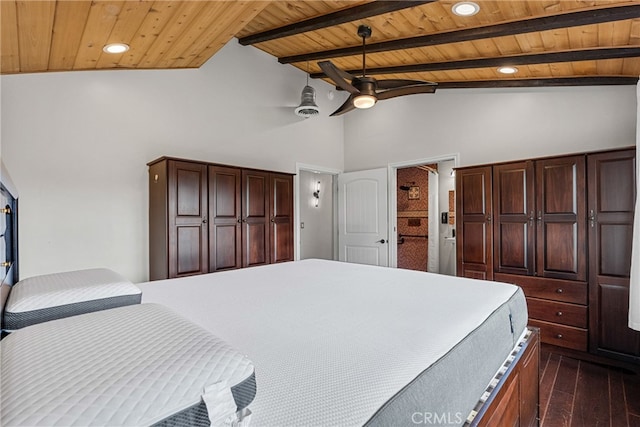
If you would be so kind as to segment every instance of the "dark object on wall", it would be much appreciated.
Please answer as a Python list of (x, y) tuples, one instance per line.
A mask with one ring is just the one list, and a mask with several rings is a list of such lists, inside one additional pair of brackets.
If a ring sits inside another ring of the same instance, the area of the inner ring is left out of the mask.
[(416, 200), (420, 199), (420, 187), (418, 186), (411, 186), (408, 192), (408, 199), (411, 200)]
[(448, 224), (448, 212), (442, 212), (441, 215), (441, 223), (444, 224)]

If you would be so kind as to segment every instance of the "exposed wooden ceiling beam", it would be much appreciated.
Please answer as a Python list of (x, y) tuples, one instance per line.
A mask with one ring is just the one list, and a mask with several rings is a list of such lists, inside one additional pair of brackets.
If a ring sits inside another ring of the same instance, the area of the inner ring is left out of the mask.
[[(517, 21), (482, 27), (459, 30), (370, 44), (366, 45), (366, 51), (370, 53), (414, 48), (506, 36), (557, 29), (639, 18), (640, 14), (640, 5), (630, 5), (596, 9)], [(362, 51), (362, 45), (285, 57), (281, 57), (277, 60), (283, 64), (354, 55), (360, 55)]]
[(564, 86), (586, 86), (609, 85), (637, 85), (639, 79), (636, 77), (618, 77), (620, 76), (606, 77), (601, 76), (599, 77), (578, 77), (535, 79), (517, 79), (482, 81), (444, 82), (438, 84), (438, 89), (476, 88), (524, 87), (541, 87)]
[[(507, 66), (511, 66), (582, 61), (640, 57), (640, 47), (622, 47), (620, 48), (605, 48), (578, 50), (559, 52), (497, 57), (433, 63), (429, 63), (373, 68), (366, 68), (367, 75), (393, 74), (440, 71)], [(326, 78), (325, 73), (311, 73), (310, 78)], [(354, 70), (344, 70), (351, 74), (356, 75), (363, 73), (361, 69)]]
[(410, 1), (376, 1), (312, 18), (285, 26), (240, 38), (238, 42), (242, 45), (250, 45), (276, 39), (346, 23), (399, 10), (417, 6), (437, 0), (412, 0)]

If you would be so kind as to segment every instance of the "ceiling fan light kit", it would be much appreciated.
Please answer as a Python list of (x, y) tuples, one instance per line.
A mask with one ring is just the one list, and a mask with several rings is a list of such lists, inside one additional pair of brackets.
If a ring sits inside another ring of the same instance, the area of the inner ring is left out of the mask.
[(375, 96), (369, 95), (359, 95), (355, 97), (354, 96), (353, 103), (356, 108), (362, 109), (366, 109), (370, 108), (374, 106), (377, 100), (376, 100)]
[(364, 25), (360, 25), (356, 34), (362, 38), (362, 77), (357, 77), (339, 68), (330, 61), (322, 61), (318, 63), (325, 75), (335, 83), (337, 87), (349, 92), (351, 96), (330, 116), (335, 116), (343, 114), (357, 108), (362, 109), (371, 108), (380, 100), (388, 99), (400, 96), (422, 93), (435, 93), (437, 83), (416, 80), (394, 79), (379, 80), (366, 76), (366, 39), (370, 37), (372, 33), (371, 27)]

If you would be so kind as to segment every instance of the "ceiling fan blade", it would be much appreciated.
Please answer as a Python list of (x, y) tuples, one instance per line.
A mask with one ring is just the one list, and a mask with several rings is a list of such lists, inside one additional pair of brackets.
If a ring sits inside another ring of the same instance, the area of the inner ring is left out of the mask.
[(433, 93), (437, 90), (435, 85), (424, 85), (422, 86), (412, 86), (393, 89), (388, 90), (377, 93), (378, 100), (388, 99), (400, 96), (416, 94), (425, 93)]
[(353, 94), (358, 94), (360, 91), (349, 82), (355, 77), (337, 67), (330, 61), (322, 61), (317, 63), (318, 64), (326, 76), (330, 78), (337, 86)]
[(333, 112), (330, 116), (336, 116), (341, 115), (350, 111), (356, 108), (353, 103), (353, 101), (354, 95), (351, 95), (337, 110)]
[(386, 80), (378, 80), (377, 85), (379, 89), (390, 89), (403, 87), (407, 86), (430, 85), (437, 85), (437, 83), (422, 81), (415, 80), (397, 79), (388, 79)]

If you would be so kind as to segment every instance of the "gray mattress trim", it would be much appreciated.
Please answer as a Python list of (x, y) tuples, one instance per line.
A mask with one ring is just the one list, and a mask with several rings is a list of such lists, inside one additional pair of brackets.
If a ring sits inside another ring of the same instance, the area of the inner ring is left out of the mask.
[[(207, 407), (203, 401), (193, 406), (177, 413), (158, 422), (152, 425), (156, 427), (204, 426), (209, 427), (211, 424), (208, 415)], [(255, 397), (257, 389), (256, 385), (255, 373), (240, 383), (231, 387), (231, 391), (233, 395), (238, 411), (239, 412), (248, 407)]]
[(44, 322), (102, 310), (141, 303), (142, 294), (123, 295), (56, 306), (49, 307), (35, 310), (20, 312), (13, 312), (5, 311), (3, 323), (3, 328), (7, 331), (12, 331), (36, 324)]
[(462, 426), (492, 379), (516, 345), (526, 327), (528, 316), (526, 302), (523, 291), (519, 288), (510, 299), (499, 307), (479, 326), (440, 359), (425, 370), (410, 383), (392, 397), (367, 421), (366, 426), (413, 426), (417, 425), (448, 426)]

